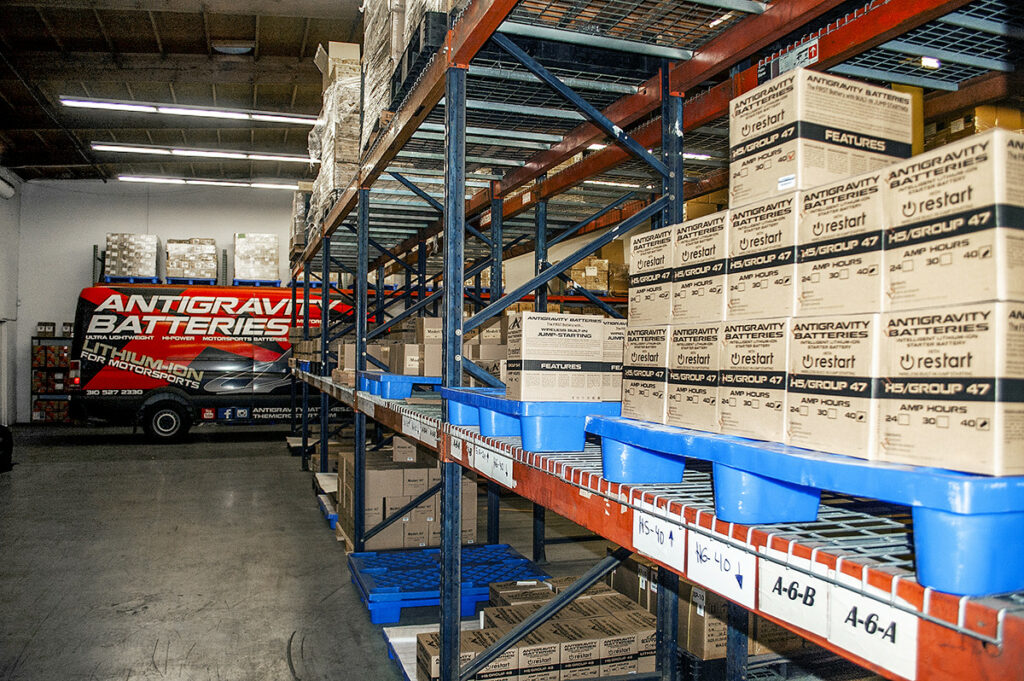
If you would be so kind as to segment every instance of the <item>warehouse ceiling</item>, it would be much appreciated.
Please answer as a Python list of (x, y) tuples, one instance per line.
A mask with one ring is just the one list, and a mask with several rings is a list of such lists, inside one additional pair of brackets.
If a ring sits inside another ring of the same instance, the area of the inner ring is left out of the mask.
[(312, 61), (318, 45), (330, 41), (361, 42), (360, 0), (18, 0), (0, 2), (0, 163), (25, 179), (111, 179), (121, 174), (240, 179), (313, 179), (316, 170), (303, 163), (170, 157), (92, 151), (90, 142), (97, 142), (253, 151), (305, 156), (309, 126), (68, 108), (61, 105), (59, 96), (262, 110), (317, 115), (321, 104), (321, 75)]

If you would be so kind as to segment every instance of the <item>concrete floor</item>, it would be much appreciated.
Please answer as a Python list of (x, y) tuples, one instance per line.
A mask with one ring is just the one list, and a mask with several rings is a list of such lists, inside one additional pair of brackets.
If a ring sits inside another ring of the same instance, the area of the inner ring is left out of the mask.
[[(308, 476), (285, 450), (282, 431), (263, 428), (199, 428), (184, 446), (153, 446), (124, 429), (22, 427), (15, 430), (15, 471), (0, 475), (0, 680), (226, 679), (359, 679), (369, 681), (400, 679), (399, 673), (388, 659), (380, 630), (372, 624), (349, 578), (342, 549), (317, 511)], [(602, 541), (550, 547), (551, 573), (570, 574), (584, 569), (606, 550)], [(503, 500), (502, 537), (529, 556), (530, 508), (520, 499)], [(549, 518), (549, 536), (580, 531), (565, 520)]]

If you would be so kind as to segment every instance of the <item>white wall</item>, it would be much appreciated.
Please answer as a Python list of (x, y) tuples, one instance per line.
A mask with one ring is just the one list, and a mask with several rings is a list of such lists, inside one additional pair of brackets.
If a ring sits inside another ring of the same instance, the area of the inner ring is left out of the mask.
[(107, 232), (150, 233), (159, 236), (162, 249), (167, 238), (215, 237), (219, 251), (226, 248), (231, 262), (234, 232), (278, 233), (282, 281), (287, 278), (292, 192), (236, 188), (170, 186), (91, 181), (30, 182), (22, 186), (20, 225), (20, 256), (17, 263), (21, 303), (15, 353), (26, 361), (18, 362), (17, 387), (17, 419), (22, 422), (30, 420), (29, 367), (30, 339), (38, 321), (72, 322), (79, 290), (92, 284), (92, 248), (95, 243), (103, 249)]
[(16, 327), (18, 295), (18, 274), (19, 232), (21, 197), (21, 186), (15, 177), (5, 171), (0, 171), (0, 175), (7, 183), (15, 185), (16, 194), (10, 199), (0, 198), (0, 424), (13, 422), (15, 418), (15, 381), (16, 353), (14, 343)]

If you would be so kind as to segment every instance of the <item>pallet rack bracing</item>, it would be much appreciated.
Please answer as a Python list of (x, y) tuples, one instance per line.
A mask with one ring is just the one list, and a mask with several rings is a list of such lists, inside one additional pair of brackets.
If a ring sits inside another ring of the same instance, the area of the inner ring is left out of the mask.
[[(908, 84), (923, 75), (952, 84), (999, 64), (998, 54), (971, 67), (962, 31), (990, 46), (992, 37), (1021, 30), (1010, 6), (993, 0), (921, 0), (912, 4), (873, 0), (842, 16), (830, 16), (839, 0), (777, 0), (771, 3), (714, 0), (637, 6), (649, 27), (672, 12), (686, 13), (703, 27), (730, 13), (717, 29), (679, 39), (692, 52), (646, 79), (623, 84), (633, 90), (608, 101), (590, 95), (611, 79), (600, 73), (570, 73), (533, 64), (588, 94), (614, 128), (557, 106), (572, 96), (489, 38), (508, 20), (513, 49), (529, 22), (552, 29), (544, 9), (552, 10), (564, 41), (580, 35), (569, 5), (584, 13), (593, 3), (476, 0), (455, 21), (446, 41), (364, 159), (359, 180), (342, 192), (302, 256), (304, 262), (319, 252), (324, 261), (356, 270), (354, 327), (358, 369), (367, 368), (366, 341), (380, 326), (367, 333), (367, 319), (384, 320), (388, 298), (374, 286), (374, 301), (368, 300), (368, 274), (390, 264), (421, 281), (442, 252), (443, 290), (408, 295), (412, 315), (440, 303), (445, 320), (444, 380), (454, 386), (474, 367), (461, 354), (463, 334), (503, 307), (497, 295), (463, 324), (464, 279), (499, 261), (505, 238), (495, 239), (493, 229), (528, 223), (517, 239), (537, 238), (538, 276), (503, 299), (530, 291), (559, 274), (543, 256), (550, 210), (561, 197), (588, 196), (585, 179), (622, 183), (622, 169), (644, 177), (633, 195), (587, 220), (585, 212), (565, 222), (576, 234), (611, 225), (636, 224), (672, 208), (671, 188), (650, 189), (661, 184), (658, 166), (639, 159), (647, 149), (671, 150), (671, 101), (692, 90), (678, 114), (686, 152), (724, 150), (722, 123), (730, 99), (756, 86), (761, 79), (798, 64), (833, 70), (851, 63), (874, 71), (861, 76)], [(579, 455), (531, 455), (505, 439), (482, 438), (474, 429), (448, 425), (442, 415), (331, 384), (327, 339), (322, 339), (323, 360), (317, 375), (301, 374), (303, 386), (313, 385), (354, 408), (358, 463), (369, 417), (438, 451), (443, 463), (443, 518), (458, 518), (457, 478), (464, 467), (562, 514), (630, 550), (641, 550), (669, 569), (659, 571), (669, 583), (680, 574), (893, 679), (1011, 678), (1024, 663), (1024, 597), (960, 599), (921, 587), (913, 578), (908, 535), (902, 518), (889, 509), (837, 499), (829, 504), (826, 520), (797, 526), (745, 527), (720, 523), (713, 516), (706, 473), (689, 472), (683, 485), (634, 487), (602, 481), (593, 450)], [(501, 112), (501, 96), (487, 87), (479, 67), (516, 74), (506, 90), (529, 96), (530, 115), (490, 117), (510, 126), (507, 134), (553, 135), (554, 140), (525, 139), (549, 148), (496, 153), (479, 113), (481, 100)], [(656, 524), (687, 543), (700, 541), (724, 559), (745, 566), (745, 582), (716, 583), (695, 564), (649, 544), (636, 528)], [(450, 681), (471, 672), (457, 669), (458, 520), (445, 523), (444, 540), (443, 678)], [(400, 203), (409, 195), (431, 202), (393, 175), (382, 177), (391, 168), (418, 187), (442, 177), (444, 195), (422, 191), (442, 206), (442, 224), (427, 219), (409, 236), (386, 230), (398, 212), (423, 215)], [(724, 186), (722, 167), (693, 160), (676, 177), (685, 198)], [(740, 678), (745, 657), (745, 610), (735, 605), (730, 612), (729, 678)], [(807, 596), (807, 585), (817, 585), (815, 617), (771, 595), (775, 577), (784, 578), (785, 591)], [(943, 66), (938, 73), (916, 73), (904, 57), (907, 43), (922, 53), (943, 50)], [(666, 652), (675, 640), (669, 607), (659, 614), (659, 637)], [(614, 138), (615, 142), (556, 172), (551, 169), (590, 146)], [(603, 5), (608, 23), (594, 23), (606, 39), (622, 17)], [(788, 46), (749, 65), (744, 62), (781, 40)], [(671, 678), (673, 661), (663, 656), (658, 678)], [(593, 580), (615, 563), (613, 556), (586, 575)], [(833, 631), (828, 618), (838, 613), (846, 616)], [(550, 86), (557, 99), (533, 99)], [(466, 271), (466, 256), (484, 258)], [(796, 29), (806, 33), (797, 42), (788, 37)], [(467, 185), (484, 185), (467, 197)]]

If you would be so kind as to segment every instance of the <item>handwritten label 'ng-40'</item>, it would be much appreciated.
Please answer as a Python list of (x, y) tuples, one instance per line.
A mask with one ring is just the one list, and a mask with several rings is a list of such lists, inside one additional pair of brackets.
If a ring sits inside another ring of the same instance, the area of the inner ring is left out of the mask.
[(754, 609), (756, 593), (756, 556), (719, 540), (690, 531), (687, 537), (687, 568), (686, 575), (689, 580), (704, 586), (750, 609)]

